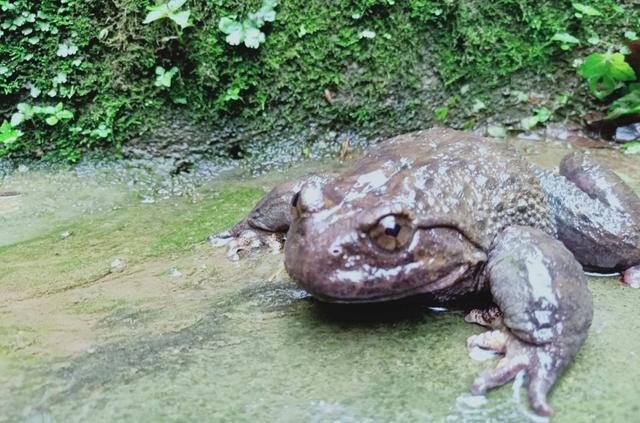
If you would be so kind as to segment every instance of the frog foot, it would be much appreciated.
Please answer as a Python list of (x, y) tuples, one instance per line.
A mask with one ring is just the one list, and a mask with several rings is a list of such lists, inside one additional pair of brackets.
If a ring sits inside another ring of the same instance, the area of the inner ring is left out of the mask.
[(280, 252), (282, 249), (284, 238), (283, 234), (263, 231), (256, 229), (245, 229), (239, 232), (227, 231), (209, 236), (208, 241), (215, 247), (227, 246), (227, 258), (232, 261), (237, 261), (243, 256), (252, 251), (263, 249), (267, 249), (274, 253)]
[(495, 368), (484, 371), (474, 381), (471, 390), (474, 395), (482, 395), (492, 388), (500, 386), (515, 378), (519, 372), (525, 371), (528, 377), (528, 394), (531, 406), (539, 415), (550, 416), (553, 412), (547, 400), (547, 394), (555, 381), (562, 367), (557, 358), (561, 352), (552, 344), (535, 345), (525, 342), (519, 339), (507, 330), (493, 330), (470, 337), (467, 342), (469, 348), (477, 347), (505, 355)]
[(469, 312), (463, 319), (468, 323), (474, 323), (482, 326), (487, 327), (494, 329), (501, 329), (504, 325), (502, 319), (502, 312), (496, 307), (492, 307), (487, 309), (474, 309)]
[(622, 278), (623, 283), (628, 285), (633, 288), (640, 288), (640, 265), (637, 265), (626, 270)]

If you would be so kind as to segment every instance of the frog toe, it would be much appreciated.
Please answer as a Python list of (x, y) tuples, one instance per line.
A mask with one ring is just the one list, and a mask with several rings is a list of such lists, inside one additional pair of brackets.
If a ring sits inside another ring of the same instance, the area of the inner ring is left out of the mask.
[(281, 251), (283, 242), (283, 235), (281, 234), (249, 229), (245, 229), (235, 235), (228, 231), (215, 235), (209, 236), (208, 240), (214, 246), (227, 246), (227, 251), (226, 255), (229, 260), (233, 261), (237, 261), (252, 251), (267, 249), (274, 253)]
[(512, 358), (506, 357), (501, 359), (498, 365), (493, 369), (486, 370), (477, 377), (471, 387), (471, 392), (475, 395), (482, 395), (491, 389), (503, 385), (515, 378), (518, 373), (525, 368), (527, 363), (521, 357)]
[(626, 270), (622, 278), (623, 283), (628, 285), (633, 288), (640, 288), (640, 265), (637, 265)]
[[(565, 361), (560, 351), (552, 344), (539, 345), (527, 343), (504, 331), (490, 331), (487, 336), (476, 338), (471, 344), (483, 348), (491, 349), (505, 354), (496, 367), (485, 371), (476, 378), (471, 388), (472, 394), (481, 395), (491, 389), (502, 385), (514, 379), (520, 371), (524, 371), (529, 381), (527, 389), (528, 395), (532, 409), (539, 415), (548, 416), (552, 414), (552, 410), (548, 403), (547, 397), (550, 390), (565, 364)], [(502, 336), (497, 335), (496, 332), (501, 332)]]

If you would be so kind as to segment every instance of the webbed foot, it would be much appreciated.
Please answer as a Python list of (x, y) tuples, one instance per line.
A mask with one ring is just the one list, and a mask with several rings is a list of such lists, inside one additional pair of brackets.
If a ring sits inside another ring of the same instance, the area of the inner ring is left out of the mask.
[(550, 416), (553, 412), (548, 402), (547, 398), (549, 391), (562, 370), (564, 363), (561, 351), (557, 351), (557, 347), (552, 344), (536, 345), (521, 341), (507, 330), (493, 330), (469, 338), (467, 342), (470, 349), (475, 347), (493, 351), (504, 355), (495, 368), (487, 370), (480, 374), (472, 384), (471, 391), (474, 395), (484, 395), (488, 390), (502, 385), (514, 379), (519, 372), (524, 371), (528, 377), (528, 395), (531, 406), (539, 415)]
[(274, 253), (281, 251), (284, 243), (284, 233), (269, 232), (253, 228), (246, 227), (245, 229), (234, 231), (234, 229), (217, 234), (211, 235), (207, 238), (211, 245), (218, 247), (227, 246), (227, 258), (232, 261), (238, 261), (239, 259), (252, 251), (256, 251), (266, 249)]
[(470, 347), (478, 347), (504, 354), (496, 368), (482, 373), (474, 382), (471, 389), (474, 394), (481, 394), (514, 378), (522, 370), (528, 377), (528, 391), (531, 407), (540, 415), (550, 415), (552, 410), (547, 401), (547, 395), (561, 372), (573, 361), (585, 339), (592, 319), (592, 300), (581, 267), (570, 252), (557, 240), (539, 230), (529, 227), (515, 226), (506, 229), (496, 238), (494, 246), (489, 256), (488, 270), (493, 300), (502, 312), (500, 323), (502, 327), (496, 325), (497, 320), (493, 317), (478, 319), (481, 324), (487, 320), (495, 330), (470, 338), (468, 342)]

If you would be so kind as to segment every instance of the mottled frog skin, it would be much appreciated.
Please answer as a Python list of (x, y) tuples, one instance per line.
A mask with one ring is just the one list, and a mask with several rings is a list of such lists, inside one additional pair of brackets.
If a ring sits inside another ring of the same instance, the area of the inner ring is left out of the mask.
[(267, 244), (275, 248), (285, 236), (285, 266), (292, 279), (319, 300), (346, 303), (384, 301), (422, 294), (441, 303), (490, 295), (497, 308), (471, 311), (466, 320), (488, 326), (492, 330), (469, 339), (468, 346), (492, 349), (505, 355), (496, 368), (481, 374), (472, 384), (472, 393), (481, 394), (512, 379), (522, 369), (527, 373), (530, 404), (541, 415), (552, 414), (546, 396), (563, 369), (573, 361), (585, 339), (592, 319), (592, 302), (582, 268), (625, 272), (625, 282), (637, 285), (640, 266), (640, 201), (637, 195), (612, 172), (581, 153), (569, 155), (562, 162), (559, 174), (534, 168), (503, 142), (452, 130), (434, 129), (397, 136), (371, 149), (360, 160), (340, 174), (313, 176), (279, 185), (261, 201), (247, 217), (229, 231), (213, 238), (218, 242), (229, 241), (229, 258), (237, 258), (240, 251)]

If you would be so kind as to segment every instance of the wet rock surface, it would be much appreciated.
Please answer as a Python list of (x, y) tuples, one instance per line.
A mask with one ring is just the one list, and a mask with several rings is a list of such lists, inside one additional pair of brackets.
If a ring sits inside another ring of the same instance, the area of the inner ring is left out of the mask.
[[(419, 301), (363, 307), (329, 306), (318, 303), (290, 282), (283, 269), (281, 255), (268, 255), (235, 263), (227, 261), (223, 248), (212, 248), (205, 240), (208, 234), (228, 229), (271, 186), (294, 175), (340, 167), (337, 160), (307, 160), (285, 170), (263, 172), (279, 165), (274, 156), (288, 147), (278, 146), (260, 156), (274, 159), (266, 166), (197, 160), (189, 171), (171, 174), (173, 160), (140, 159), (56, 169), (34, 167), (8, 170), (0, 180), (0, 192), (16, 191), (22, 194), (0, 201), (0, 422), (45, 421), (301, 421), (326, 422), (439, 421), (540, 421), (529, 412), (520, 379), (483, 397), (470, 396), (469, 387), (478, 371), (496, 365), (494, 361), (477, 362), (470, 359), (465, 344), (467, 337), (484, 330), (465, 322), (463, 311), (431, 309)], [(558, 422), (605, 421), (633, 421), (640, 412), (636, 394), (640, 389), (640, 370), (636, 365), (640, 348), (640, 322), (634, 317), (640, 305), (640, 291), (623, 286), (616, 278), (588, 278), (594, 297), (595, 318), (589, 337), (575, 364), (563, 376), (550, 398)], [(556, 141), (511, 141), (531, 160), (550, 169), (576, 144), (568, 139)], [(640, 190), (640, 163), (637, 157), (599, 148), (591, 152), (613, 168), (636, 189)], [(288, 150), (289, 157), (321, 157), (320, 151)], [(325, 144), (335, 157), (343, 140), (336, 134)]]

